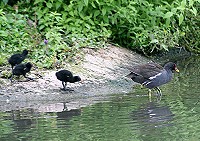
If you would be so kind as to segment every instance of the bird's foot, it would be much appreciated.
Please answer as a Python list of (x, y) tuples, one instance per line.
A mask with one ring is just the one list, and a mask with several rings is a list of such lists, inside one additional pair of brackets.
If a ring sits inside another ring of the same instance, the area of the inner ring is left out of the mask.
[(31, 81), (29, 80), (34, 81), (35, 81), (35, 79), (30, 77), (25, 77), (28, 79), (25, 81)]
[(66, 91), (75, 91), (73, 89), (69, 88), (61, 88), (61, 90)]
[(11, 79), (9, 79), (11, 83), (11, 85), (14, 81)]

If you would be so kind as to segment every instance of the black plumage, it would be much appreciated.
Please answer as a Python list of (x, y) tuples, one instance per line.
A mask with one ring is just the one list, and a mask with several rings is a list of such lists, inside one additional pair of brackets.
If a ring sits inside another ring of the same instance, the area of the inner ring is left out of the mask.
[(58, 80), (62, 81), (63, 89), (61, 90), (66, 90), (64, 91), (69, 90), (71, 90), (66, 88), (67, 84), (67, 82), (72, 83), (76, 82), (81, 81), (81, 78), (78, 76), (73, 76), (73, 75), (70, 71), (66, 70), (61, 70), (57, 72), (55, 73), (57, 74), (55, 74)]
[(14, 66), (20, 64), (26, 57), (28, 53), (29, 52), (25, 49), (26, 50), (23, 50), (22, 54), (15, 54), (11, 56), (8, 60), (8, 61), (12, 68), (12, 70)]
[(26, 73), (30, 72), (30, 71), (32, 67), (32, 65), (29, 61), (28, 63), (16, 65), (12, 71), (12, 75), (10, 80), (11, 80), (12, 83), (12, 80), (14, 76), (14, 75), (18, 76), (22, 75), (26, 78), (33, 80), (32, 78), (26, 76)]
[(175, 71), (179, 72), (179, 70), (177, 68), (175, 63), (169, 62), (164, 65), (164, 67), (163, 67), (158, 64), (152, 62), (145, 64), (136, 66), (132, 68), (131, 69), (131, 73), (126, 76), (127, 77), (132, 79), (133, 81), (141, 84), (147, 88), (152, 89), (154, 88), (158, 90), (161, 95), (161, 92), (159, 88), (158, 87), (171, 81), (172, 77), (172, 73)]

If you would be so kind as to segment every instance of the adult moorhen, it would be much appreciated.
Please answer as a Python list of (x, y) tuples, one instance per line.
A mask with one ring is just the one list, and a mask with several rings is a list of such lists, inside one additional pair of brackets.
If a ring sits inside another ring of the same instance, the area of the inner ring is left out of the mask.
[(12, 71), (12, 75), (10, 79), (11, 83), (12, 81), (12, 80), (15, 74), (17, 76), (23, 75), (26, 79), (27, 78), (31, 80), (34, 80), (31, 78), (26, 76), (26, 73), (30, 72), (31, 68), (32, 68), (32, 64), (29, 62), (25, 64), (22, 64), (16, 65)]
[(65, 91), (68, 90), (72, 90), (70, 89), (66, 89), (67, 83), (68, 82), (72, 83), (76, 82), (81, 81), (81, 78), (78, 76), (73, 76), (73, 75), (70, 71), (66, 70), (61, 70), (57, 72), (55, 73), (57, 74), (55, 74), (58, 80), (62, 81), (63, 89), (60, 89)]
[(133, 81), (141, 84), (147, 88), (149, 88), (149, 90), (154, 88), (158, 91), (160, 95), (162, 95), (161, 90), (157, 87), (170, 82), (172, 78), (172, 74), (174, 71), (179, 72), (179, 71), (177, 68), (175, 63), (171, 62), (166, 63), (163, 67), (156, 63), (151, 62), (146, 64), (136, 66), (132, 68), (131, 69), (131, 73), (126, 76), (127, 77), (132, 79)]
[(13, 71), (13, 67), (16, 65), (20, 64), (26, 57), (28, 53), (29, 52), (25, 49), (26, 50), (23, 50), (22, 54), (13, 54), (8, 60), (8, 61), (11, 66)]

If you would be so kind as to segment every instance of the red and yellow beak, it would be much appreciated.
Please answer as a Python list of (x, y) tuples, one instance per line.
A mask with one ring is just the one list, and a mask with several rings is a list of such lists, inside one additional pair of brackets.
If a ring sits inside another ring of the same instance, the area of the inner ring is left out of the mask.
[(175, 71), (178, 72), (179, 72), (179, 70), (176, 66), (175, 68)]

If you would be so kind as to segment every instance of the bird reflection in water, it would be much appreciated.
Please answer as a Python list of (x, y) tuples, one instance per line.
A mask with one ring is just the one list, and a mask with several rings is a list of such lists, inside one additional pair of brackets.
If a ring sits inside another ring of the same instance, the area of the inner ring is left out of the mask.
[(138, 123), (142, 125), (140, 128), (143, 127), (146, 129), (144, 130), (152, 129), (152, 128), (168, 126), (172, 126), (172, 123), (169, 121), (172, 121), (174, 116), (175, 115), (171, 112), (169, 107), (167, 106), (161, 106), (156, 103), (152, 102), (150, 102), (146, 104), (141, 106), (141, 108), (137, 111), (133, 111), (131, 114), (131, 118)]
[(30, 108), (31, 109), (23, 110), (12, 110), (11, 113), (10, 118), (8, 118), (12, 120), (14, 124), (13, 128), (18, 130), (18, 131), (22, 130), (31, 129), (33, 125), (34, 126), (36, 122), (36, 120), (32, 118), (31, 118), (34, 113), (34, 110)]
[(68, 110), (66, 104), (67, 103), (63, 103), (63, 105), (64, 107), (62, 112), (57, 112), (57, 118), (60, 119), (65, 119), (70, 120), (72, 117), (81, 115), (81, 109), (74, 109)]

